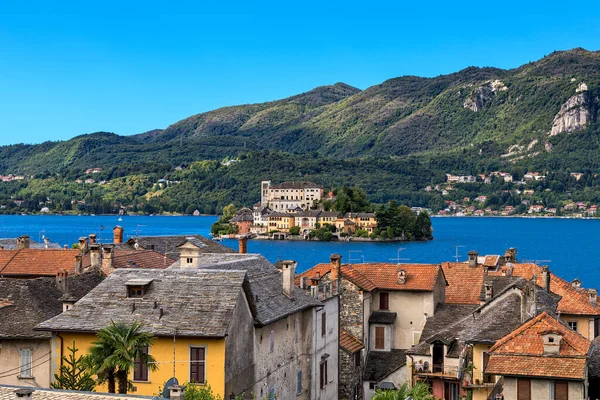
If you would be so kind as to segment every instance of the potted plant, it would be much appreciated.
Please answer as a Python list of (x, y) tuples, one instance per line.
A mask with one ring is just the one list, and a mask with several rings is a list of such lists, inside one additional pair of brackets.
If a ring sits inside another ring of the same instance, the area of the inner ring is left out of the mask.
[(417, 360), (419, 361), (415, 362), (415, 370), (421, 372), (423, 371), (423, 360)]

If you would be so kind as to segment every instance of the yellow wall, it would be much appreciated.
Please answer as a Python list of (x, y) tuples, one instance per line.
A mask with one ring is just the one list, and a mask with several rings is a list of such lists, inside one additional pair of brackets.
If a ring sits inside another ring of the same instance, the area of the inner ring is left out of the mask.
[[(493, 345), (477, 344), (473, 346), (473, 361), (475, 368), (473, 372), (475, 378), (482, 380), (483, 372), (483, 352), (488, 351)], [(473, 400), (486, 400), (488, 396), (491, 391), (491, 388), (482, 388), (478, 389), (473, 389)]]
[[(189, 381), (189, 346), (206, 347), (206, 381), (211, 387), (214, 393), (224, 397), (225, 377), (225, 339), (218, 339), (177, 338), (176, 342), (175, 365), (175, 375), (181, 384)], [(158, 394), (159, 387), (162, 388), (166, 381), (173, 376), (173, 338), (158, 338), (149, 350), (149, 354), (153, 356), (158, 363), (159, 370), (155, 371), (149, 371), (149, 382), (132, 382), (137, 389), (135, 394), (144, 395), (153, 395)], [(71, 346), (74, 339), (76, 346), (79, 350), (78, 354), (85, 354), (97, 338), (92, 334), (75, 334), (61, 333), (64, 340), (64, 354), (66, 354), (66, 348)], [(104, 385), (97, 387), (97, 391), (106, 392), (108, 388)], [(58, 339), (56, 353), (58, 358), (60, 353), (60, 339)], [(133, 379), (133, 370), (130, 374), (130, 379)]]
[(577, 321), (577, 332), (590, 340), (594, 339), (589, 339), (589, 317), (580, 316), (563, 314), (560, 318), (567, 324), (572, 321)]

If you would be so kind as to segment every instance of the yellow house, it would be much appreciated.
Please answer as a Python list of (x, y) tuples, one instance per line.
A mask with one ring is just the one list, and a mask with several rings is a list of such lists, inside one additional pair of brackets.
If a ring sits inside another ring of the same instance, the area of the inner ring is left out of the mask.
[(357, 230), (361, 229), (366, 230), (371, 234), (377, 226), (377, 222), (376, 218), (375, 213), (359, 212), (361, 213), (346, 213), (345, 218), (350, 220), (354, 222)]
[[(51, 331), (52, 372), (58, 372), (62, 357), (74, 343), (81, 353), (86, 353), (96, 339), (96, 332), (114, 322), (130, 323), (137, 321), (143, 324), (143, 329), (157, 338), (147, 351), (155, 358), (158, 367), (157, 371), (150, 371), (140, 363), (129, 374), (137, 395), (156, 395), (170, 378), (176, 377), (180, 384), (192, 381), (209, 384), (215, 393), (223, 397), (230, 392), (240, 393), (252, 384), (252, 377), (245, 371), (252, 366), (253, 337), (240, 337), (239, 333), (253, 330), (253, 318), (244, 293), (246, 279), (244, 271), (145, 270), (117, 269), (101, 284), (67, 311), (37, 326), (36, 330)], [(105, 385), (96, 390), (106, 391)]]
[(271, 231), (276, 230), (282, 232), (288, 232), (291, 227), (295, 226), (295, 214), (279, 213), (273, 213), (268, 216), (268, 230)]

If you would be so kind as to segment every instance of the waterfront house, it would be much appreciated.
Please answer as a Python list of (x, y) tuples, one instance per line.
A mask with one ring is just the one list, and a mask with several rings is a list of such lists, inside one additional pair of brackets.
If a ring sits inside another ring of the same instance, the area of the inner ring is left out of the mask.
[(271, 181), (261, 181), (261, 206), (265, 206), (276, 212), (288, 212), (297, 208), (304, 210), (308, 210), (316, 206), (320, 201), (323, 196), (323, 187), (310, 182), (284, 182), (280, 184), (272, 184)]
[(92, 272), (76, 275), (70, 275), (63, 269), (54, 277), (44, 277), (24, 279), (0, 278), (0, 364), (3, 372), (0, 376), (0, 385), (16, 385), (36, 387), (49, 387), (54, 372), (51, 368), (51, 334), (47, 332), (33, 331), (34, 326), (65, 311), (74, 303), (100, 283), (104, 279), (100, 273)]
[(295, 225), (295, 214), (287, 213), (274, 212), (268, 215), (268, 232), (277, 231), (285, 233), (289, 233), (289, 229)]
[(310, 231), (315, 229), (320, 217), (321, 211), (316, 211), (310, 210), (308, 211), (303, 211), (297, 212), (293, 214), (294, 220), (294, 226), (300, 227), (300, 234), (305, 236), (309, 234)]
[(587, 388), (588, 370), (587, 361), (591, 343), (584, 337), (570, 329), (549, 313), (543, 312), (499, 340), (490, 350), (484, 373), (503, 376), (503, 394), (506, 399), (538, 400), (547, 399), (561, 400), (588, 398)]
[(240, 212), (236, 215), (230, 220), (231, 224), (237, 227), (238, 229), (237, 233), (241, 235), (250, 234), (251, 228), (254, 223), (254, 217), (251, 211), (247, 209), (245, 209), (249, 212)]

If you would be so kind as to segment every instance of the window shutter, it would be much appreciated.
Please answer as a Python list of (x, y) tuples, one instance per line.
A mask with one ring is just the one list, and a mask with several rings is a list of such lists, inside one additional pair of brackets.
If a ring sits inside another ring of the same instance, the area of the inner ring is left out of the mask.
[(326, 335), (326, 313), (324, 312), (322, 313), (321, 324), (321, 335), (324, 336)]
[(302, 371), (299, 370), (297, 375), (297, 394), (301, 394), (302, 392)]
[(148, 347), (146, 346), (142, 351), (142, 353), (136, 357), (134, 369), (134, 381), (148, 381), (148, 366), (146, 363), (148, 352)]
[(375, 349), (384, 349), (385, 347), (385, 327), (375, 327)]
[(568, 383), (565, 381), (558, 381), (554, 382), (554, 400), (568, 400)]
[(31, 350), (29, 349), (22, 349), (21, 352), (21, 361), (20, 376), (23, 377), (31, 377)]
[(531, 400), (531, 393), (530, 380), (528, 379), (523, 379), (519, 378), (517, 382), (517, 400)]
[(380, 302), (380, 309), (383, 310), (389, 310), (389, 293), (385, 292), (381, 292), (379, 296)]
[(205, 348), (190, 348), (190, 381), (201, 383), (205, 383)]
[(270, 333), (270, 348), (269, 352), (272, 353), (274, 352), (274, 330), (271, 330)]

